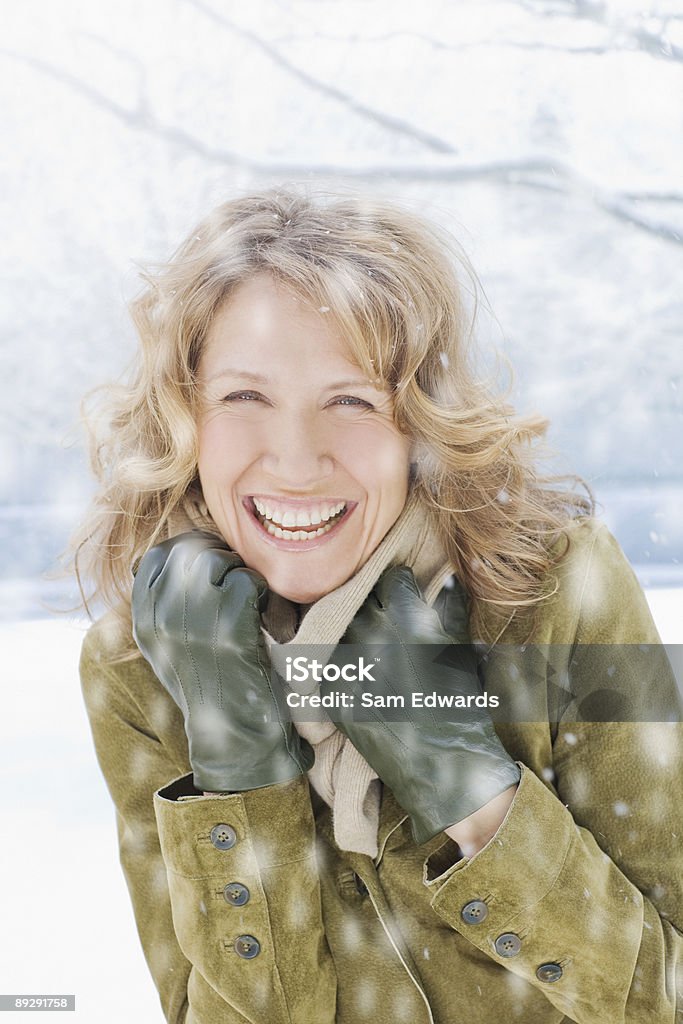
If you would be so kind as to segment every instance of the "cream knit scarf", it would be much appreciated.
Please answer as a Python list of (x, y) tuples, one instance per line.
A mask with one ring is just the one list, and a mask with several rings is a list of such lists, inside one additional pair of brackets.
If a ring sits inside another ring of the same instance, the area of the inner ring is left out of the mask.
[[(297, 629), (297, 614), (294, 604), (273, 593), (263, 616), (265, 638), (269, 646), (272, 642), (297, 644), (336, 645), (384, 570), (392, 565), (406, 565), (411, 568), (426, 602), (431, 605), (453, 571), (422, 502), (412, 493), (397, 520), (367, 561), (353, 577), (309, 607)], [(315, 763), (308, 773), (311, 784), (332, 810), (335, 840), (341, 849), (376, 856), (381, 791), (378, 776), (349, 741), (330, 720), (295, 723), (297, 730), (315, 749)], [(185, 505), (191, 524), (216, 531), (215, 524), (207, 520), (203, 509), (198, 513)], [(175, 534), (189, 527), (177, 514), (171, 526)]]

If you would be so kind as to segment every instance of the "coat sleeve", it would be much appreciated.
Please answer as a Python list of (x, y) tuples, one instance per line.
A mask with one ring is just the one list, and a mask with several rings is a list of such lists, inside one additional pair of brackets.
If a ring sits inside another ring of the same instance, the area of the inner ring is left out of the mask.
[[(578, 1024), (673, 1024), (683, 1018), (683, 736), (677, 685), (638, 581), (614, 538), (602, 527), (596, 532), (581, 590), (575, 643), (568, 654), (571, 698), (554, 732), (552, 772), (543, 780), (522, 763), (519, 789), (498, 832), (477, 855), (445, 865), (437, 852), (424, 863), (424, 883), (433, 893), (431, 905), (442, 919), (495, 961), (542, 991), (553, 1006)], [(582, 721), (578, 710), (587, 708), (603, 687), (622, 696), (623, 720)], [(652, 705), (676, 710), (673, 720), (650, 721)], [(475, 900), (475, 913), (462, 911)]]
[(80, 666), (82, 687), (98, 760), (116, 809), (121, 863), (129, 889), (139, 936), (168, 1024), (291, 1024), (304, 1018), (330, 1024), (335, 1018), (336, 978), (324, 933), (316, 858), (314, 819), (306, 776), (289, 783), (227, 796), (205, 797), (196, 792), (186, 764), (171, 756), (125, 682), (131, 667), (106, 664), (92, 628), (84, 641)]

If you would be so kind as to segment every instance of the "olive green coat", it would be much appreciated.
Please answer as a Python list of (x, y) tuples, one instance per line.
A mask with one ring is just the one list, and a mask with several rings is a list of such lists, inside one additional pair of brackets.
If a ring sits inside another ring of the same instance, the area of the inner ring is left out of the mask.
[[(289, 783), (227, 796), (199, 797), (193, 787), (182, 716), (144, 661), (107, 664), (123, 642), (112, 615), (105, 616), (90, 629), (82, 649), (81, 678), (98, 758), (116, 808), (121, 861), (129, 887), (142, 946), (168, 1021), (189, 1024), (363, 1024), (452, 1024), (489, 1024), (511, 1019), (530, 1024), (644, 1024), (673, 1024), (683, 1013), (681, 961), (683, 949), (683, 739), (680, 723), (581, 722), (571, 701), (556, 709), (565, 669), (556, 662), (574, 656), (571, 693), (594, 688), (599, 673), (616, 674), (620, 688), (636, 708), (655, 698), (675, 700), (676, 684), (665, 657), (656, 672), (642, 680), (626, 645), (660, 643), (642, 592), (615, 539), (593, 519), (571, 527), (571, 547), (561, 566), (560, 589), (546, 604), (533, 640), (561, 652), (548, 659), (546, 721), (495, 726), (502, 741), (522, 769), (521, 783), (506, 818), (494, 838), (469, 861), (444, 834), (416, 847), (405, 815), (386, 786), (382, 792), (378, 857), (341, 852), (334, 842), (329, 811), (303, 776)], [(484, 672), (488, 692), (504, 695), (510, 678), (494, 662)], [(228, 902), (224, 887), (235, 881), (249, 890), (246, 903)], [(514, 617), (499, 641), (520, 642), (522, 621)], [(435, 603), (449, 629), (449, 591), (443, 590)], [(602, 661), (591, 644), (608, 644), (608, 667)]]

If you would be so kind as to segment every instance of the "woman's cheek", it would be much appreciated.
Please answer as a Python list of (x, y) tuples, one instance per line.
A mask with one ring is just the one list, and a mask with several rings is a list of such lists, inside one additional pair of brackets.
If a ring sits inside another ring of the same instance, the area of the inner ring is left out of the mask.
[(199, 464), (200, 472), (208, 476), (218, 476), (225, 478), (247, 466), (258, 453), (257, 433), (248, 423), (234, 419), (228, 422), (223, 418), (217, 416), (203, 424), (199, 432)]
[(354, 424), (352, 429), (340, 430), (334, 452), (341, 463), (359, 480), (373, 482), (377, 485), (383, 482), (398, 482), (408, 471), (410, 444), (409, 440), (399, 433), (393, 425), (383, 422), (367, 422)]

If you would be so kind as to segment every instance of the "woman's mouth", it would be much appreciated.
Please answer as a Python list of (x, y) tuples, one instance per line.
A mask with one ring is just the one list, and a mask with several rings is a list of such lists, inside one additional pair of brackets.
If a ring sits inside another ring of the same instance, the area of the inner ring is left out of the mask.
[(294, 550), (312, 547), (336, 533), (357, 503), (343, 500), (327, 500), (296, 505), (280, 503), (276, 499), (257, 496), (251, 496), (243, 500), (244, 504), (262, 534), (279, 547), (286, 544), (288, 548)]

